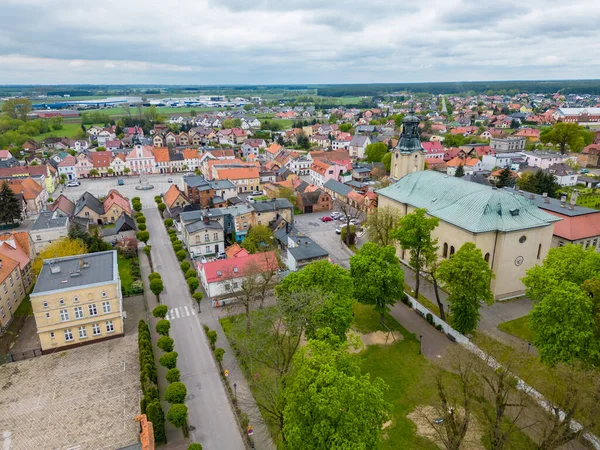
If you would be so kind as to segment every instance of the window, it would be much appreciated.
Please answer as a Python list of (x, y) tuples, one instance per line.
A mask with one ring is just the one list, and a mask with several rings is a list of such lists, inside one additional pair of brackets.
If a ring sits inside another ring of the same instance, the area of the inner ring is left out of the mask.
[(46, 312), (45, 315), (46, 319), (50, 319), (51, 316), (49, 312)]
[(4, 292), (7, 293), (8, 291), (7, 286), (5, 281), (3, 284), (3, 286)]
[(51, 339), (54, 339), (55, 338), (55, 334), (54, 332), (50, 332), (49, 334)]
[(564, 242), (563, 241), (559, 241), (558, 243), (558, 247), (560, 247), (564, 246)]
[(210, 242), (209, 235), (210, 234), (205, 234), (204, 238), (205, 242)]
[(75, 319), (81, 319), (83, 318), (83, 314), (82, 307), (75, 307), (74, 309), (75, 315)]
[(12, 287), (14, 284), (13, 279), (11, 274), (9, 277), (10, 286)]
[(238, 284), (237, 282), (233, 282), (232, 285), (233, 289), (237, 289), (238, 288)]
[(107, 295), (106, 291), (102, 291), (101, 293), (101, 297), (104, 298), (108, 297), (107, 296)]
[(69, 319), (69, 314), (67, 309), (62, 309), (64, 310), (60, 310), (60, 319), (62, 322), (70, 320)]
[(36, 240), (41, 241), (41, 235), (36, 235)]
[(59, 304), (62, 305), (64, 305), (64, 299), (62, 298), (59, 299)]
[(76, 303), (79, 301), (78, 295), (77, 297), (76, 295), (73, 299), (73, 302)]
[(102, 302), (102, 307), (104, 315), (105, 314), (107, 314), (111, 312), (111, 306), (109, 301), (104, 301), (106, 302)]
[(450, 256), (452, 256), (455, 252), (455, 250), (453, 246), (451, 246), (450, 249)]
[(48, 302), (46, 301), (43, 302), (43, 307), (46, 308), (48, 307)]
[(12, 310), (12, 305), (11, 301), (7, 299), (7, 303), (9, 311), (10, 310)]
[(490, 254), (488, 253), (486, 253), (484, 257), (484, 260), (487, 262), (489, 262)]
[(214, 241), (218, 240), (218, 233), (213, 233), (213, 240), (216, 240)]
[(539, 244), (537, 254), (537, 259), (540, 259), (541, 254), (542, 246), (543, 245)]
[(6, 315), (3, 307), (0, 307), (0, 314), (2, 317), (3, 319)]
[(89, 315), (92, 316), (96, 316), (97, 314), (97, 309), (95, 304), (90, 304), (89, 306), (88, 304)]
[(597, 239), (594, 239), (592, 243), (592, 245), (595, 249), (597, 246)]
[(87, 338), (87, 331), (85, 326), (80, 326), (78, 329), (79, 337), (80, 339)]
[(100, 335), (100, 325), (98, 324), (93, 324), (92, 327), (92, 332), (94, 336)]
[(71, 341), (73, 340), (73, 336), (71, 330), (69, 329), (65, 329), (64, 332), (65, 341)]
[(585, 248), (588, 248), (590, 245), (590, 240), (587, 240), (585, 246)]
[(207, 253), (207, 254), (211, 252), (211, 247), (209, 246), (205, 246), (205, 253)]
[(16, 274), (16, 279), (19, 280), (20, 276), (18, 271)]
[(114, 327), (113, 322), (111, 319), (110, 321), (106, 321), (106, 329), (107, 333), (114, 332)]
[(13, 298), (16, 304), (17, 302), (17, 296), (15, 291), (13, 291), (12, 294), (13, 294)]
[(444, 243), (443, 250), (443, 257), (446, 258), (447, 258), (448, 254), (448, 244), (446, 243)]

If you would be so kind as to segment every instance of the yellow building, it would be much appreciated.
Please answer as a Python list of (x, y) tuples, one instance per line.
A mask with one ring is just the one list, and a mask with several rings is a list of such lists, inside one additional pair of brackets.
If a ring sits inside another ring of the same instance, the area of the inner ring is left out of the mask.
[(62, 350), (121, 336), (124, 330), (121, 285), (118, 271), (116, 250), (96, 253), (45, 260), (34, 289), (30, 297), (43, 353), (53, 352), (58, 349)]

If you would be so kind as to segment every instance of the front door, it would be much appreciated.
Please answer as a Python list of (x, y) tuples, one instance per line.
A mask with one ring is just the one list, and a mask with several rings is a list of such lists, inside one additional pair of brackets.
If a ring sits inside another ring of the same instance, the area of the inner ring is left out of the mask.
[(219, 247), (217, 243), (215, 246), (215, 254), (218, 254), (219, 252)]

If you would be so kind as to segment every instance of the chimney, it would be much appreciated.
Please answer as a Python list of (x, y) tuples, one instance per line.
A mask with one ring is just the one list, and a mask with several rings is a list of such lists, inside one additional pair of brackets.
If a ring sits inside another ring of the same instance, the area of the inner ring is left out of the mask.
[(549, 199), (548, 194), (549, 193), (545, 192), (542, 194), (544, 199), (544, 203), (545, 203), (549, 204), (550, 202), (550, 197)]
[(524, 191), (523, 190), (519, 190), (519, 194), (522, 196), (524, 196)]
[(208, 215), (204, 215), (203, 218), (203, 220), (205, 224), (209, 224), (210, 223), (210, 219)]
[(560, 207), (564, 208), (566, 205), (566, 197), (567, 199), (566, 195), (561, 195), (561, 199), (560, 200), (561, 202)]
[(572, 206), (571, 210), (572, 208), (573, 210), (575, 206), (578, 198), (578, 190), (576, 189), (574, 189), (571, 195), (570, 203)]
[(535, 194), (531, 193), (530, 195), (530, 199), (535, 199)]

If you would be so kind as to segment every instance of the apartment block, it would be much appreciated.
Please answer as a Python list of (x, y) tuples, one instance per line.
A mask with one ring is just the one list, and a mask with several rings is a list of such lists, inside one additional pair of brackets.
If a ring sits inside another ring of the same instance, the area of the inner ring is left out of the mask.
[(42, 269), (30, 298), (43, 353), (48, 353), (122, 336), (124, 331), (123, 305), (116, 250), (44, 260)]

